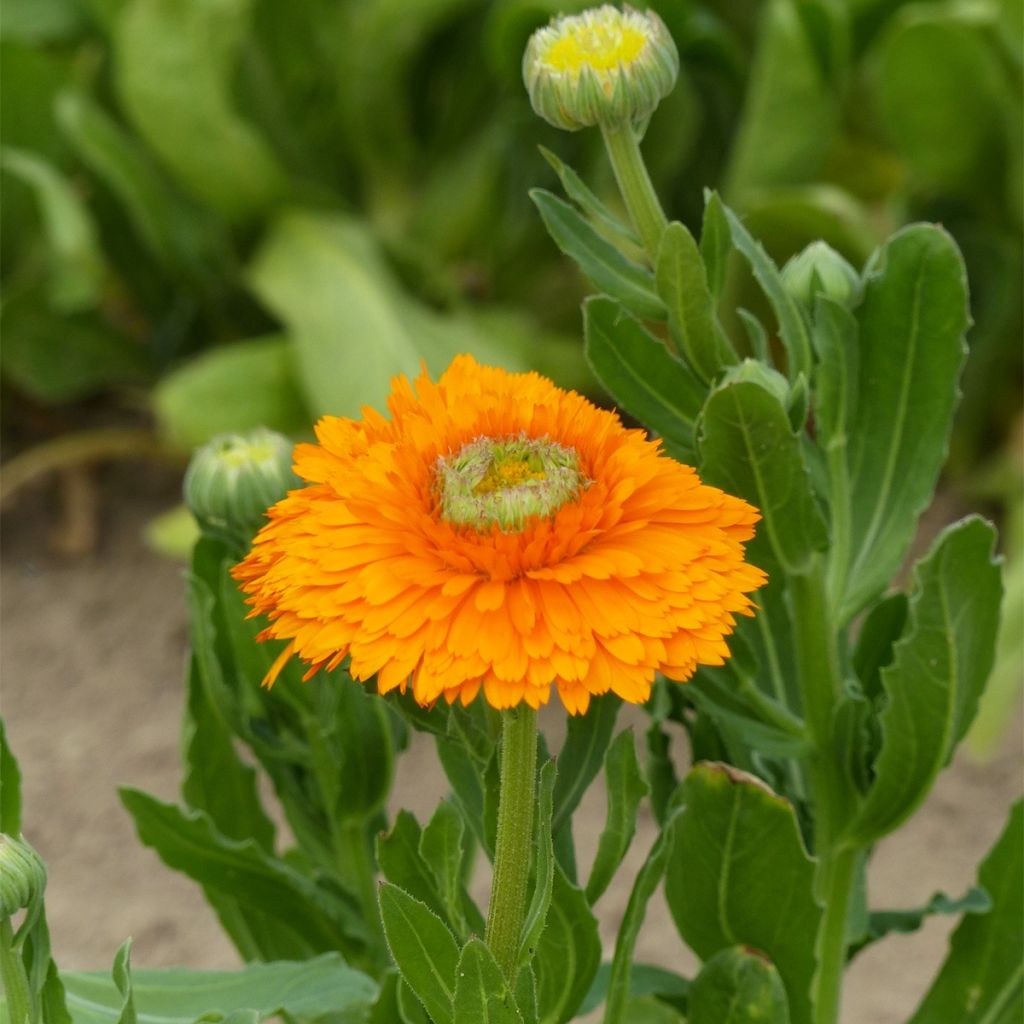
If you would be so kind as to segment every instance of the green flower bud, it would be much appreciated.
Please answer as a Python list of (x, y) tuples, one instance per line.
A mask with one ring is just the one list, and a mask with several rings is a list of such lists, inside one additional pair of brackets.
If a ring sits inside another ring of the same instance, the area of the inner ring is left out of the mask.
[(258, 428), (247, 435), (225, 434), (214, 438), (195, 453), (186, 472), (184, 483), (185, 502), (204, 532), (237, 547), (248, 548), (253, 537), (265, 521), (265, 511), (285, 496), (290, 489), (302, 486), (302, 482), (291, 469), (293, 443), (284, 436), (264, 428)]
[(465, 445), (453, 455), (437, 459), (436, 482), (442, 519), (484, 531), (495, 525), (507, 533), (522, 530), (530, 518), (551, 516), (566, 503), (576, 498), (589, 482), (580, 471), (577, 453), (573, 449), (545, 439), (530, 439), (524, 435), (500, 439), (482, 437)]
[(573, 16), (560, 16), (532, 35), (523, 58), (523, 77), (535, 112), (556, 127), (572, 131), (598, 124), (644, 123), (674, 84), (679, 70), (679, 56), (672, 36), (656, 13), (604, 5)]
[(19, 910), (28, 907), (42, 897), (46, 886), (47, 874), (44, 863), (34, 849), (22, 838), (16, 838), (0, 833), (0, 919), (9, 918)]
[(787, 290), (795, 299), (808, 306), (813, 306), (815, 298), (819, 293), (847, 307), (853, 306), (860, 294), (860, 278), (852, 266), (838, 253), (823, 241), (816, 241), (807, 246), (803, 251), (790, 259), (782, 269), (782, 280)]

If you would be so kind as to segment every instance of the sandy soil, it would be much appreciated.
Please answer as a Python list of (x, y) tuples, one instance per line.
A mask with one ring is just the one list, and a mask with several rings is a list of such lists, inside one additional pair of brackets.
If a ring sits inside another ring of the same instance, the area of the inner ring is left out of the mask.
[[(162, 471), (143, 469), (104, 471), (101, 543), (96, 553), (71, 561), (51, 554), (47, 540), (54, 516), (46, 488), (24, 496), (3, 519), (0, 678), (3, 716), (23, 772), (24, 832), (50, 865), (48, 908), (55, 955), (64, 968), (108, 968), (117, 945), (132, 934), (136, 966), (230, 967), (239, 961), (193, 883), (169, 871), (137, 839), (115, 793), (118, 785), (138, 786), (165, 799), (175, 799), (179, 782), (178, 737), (186, 640), (182, 566), (147, 551), (140, 534), (147, 519), (175, 502), (177, 482)], [(871, 900), (876, 907), (912, 906), (926, 901), (938, 888), (959, 896), (974, 880), (976, 863), (1000, 832), (1008, 806), (1020, 790), (1021, 729), (1014, 723), (1003, 752), (986, 765), (960, 758), (944, 775), (923, 810), (897, 836), (880, 845), (870, 871)], [(898, 1024), (910, 1015), (944, 956), (950, 922), (934, 920), (918, 934), (892, 938), (859, 958), (847, 978), (843, 1024)], [(430, 743), (417, 742), (401, 762), (395, 802), (425, 816), (445, 789)], [(654, 904), (641, 937), (637, 957), (686, 971), (692, 964), (661, 903)], [(609, 950), (627, 898), (629, 880), (653, 839), (653, 824), (645, 818), (620, 877), (599, 906)], [(604, 796), (595, 786), (577, 817), (577, 834), (584, 861), (594, 847), (604, 814)], [(558, 712), (547, 721), (558, 732)]]

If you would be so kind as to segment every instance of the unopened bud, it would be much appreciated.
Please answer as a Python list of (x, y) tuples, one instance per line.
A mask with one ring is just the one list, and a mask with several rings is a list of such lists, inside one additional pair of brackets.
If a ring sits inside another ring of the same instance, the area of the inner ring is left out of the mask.
[(679, 71), (679, 58), (675, 43), (661, 19), (652, 11), (639, 12), (626, 6), (622, 11), (608, 4), (570, 16), (560, 16), (533, 34), (524, 53), (523, 76), (535, 112), (556, 127), (572, 131), (597, 124), (643, 123), (672, 89)]
[(803, 251), (790, 259), (782, 269), (782, 280), (787, 290), (794, 298), (810, 307), (819, 293), (845, 306), (852, 306), (858, 297), (860, 289), (860, 280), (856, 271), (842, 256), (823, 241), (816, 241), (807, 246)]
[(44, 863), (34, 849), (22, 838), (16, 838), (0, 833), (0, 919), (11, 918), (18, 910), (28, 907), (42, 896), (46, 886), (47, 875)]
[(203, 531), (237, 547), (247, 548), (254, 535), (264, 523), (266, 510), (286, 495), (289, 490), (301, 486), (302, 482), (291, 469), (293, 444), (287, 437), (260, 427), (246, 435), (226, 434), (214, 438), (195, 453), (186, 472), (184, 483), (185, 501)]

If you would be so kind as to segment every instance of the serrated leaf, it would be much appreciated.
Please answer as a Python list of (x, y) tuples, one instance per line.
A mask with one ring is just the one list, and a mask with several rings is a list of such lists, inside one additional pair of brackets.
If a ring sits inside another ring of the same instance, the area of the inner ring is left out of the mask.
[(532, 189), (530, 195), (542, 217), (549, 233), (560, 249), (577, 263), (584, 274), (595, 288), (621, 303), (629, 311), (640, 317), (662, 320), (666, 317), (665, 306), (657, 294), (652, 275), (641, 267), (631, 262), (614, 246), (604, 238), (568, 204), (543, 189)]
[(454, 1000), (454, 1024), (523, 1024), (523, 1017), (505, 977), (487, 946), (477, 937), (469, 940), (462, 951), (458, 962)]
[(672, 855), (666, 870), (665, 891), (670, 910), (683, 939), (704, 959), (740, 943), (763, 951), (777, 967), (786, 988), (793, 1024), (807, 1024), (811, 1018), (810, 988), (816, 965), (813, 941), (807, 939), (817, 933), (821, 912), (813, 897), (814, 864), (805, 851), (793, 808), (757, 779), (724, 764), (706, 762), (697, 765), (683, 783), (681, 795), (682, 810), (674, 821)]
[(693, 424), (706, 394), (706, 389), (681, 360), (670, 353), (663, 343), (652, 335), (616, 301), (603, 297), (590, 297), (584, 304), (585, 357), (596, 377), (620, 407), (666, 440), (667, 444), (682, 457), (693, 456)]
[(914, 812), (927, 795), (939, 771), (947, 764), (973, 718), (993, 660), (1001, 591), (1000, 570), (992, 558), (995, 536), (993, 528), (976, 516), (945, 529), (915, 569), (913, 591), (903, 635), (893, 648), (893, 661), (879, 673), (888, 702), (881, 715), (882, 747), (874, 766), (875, 780), (850, 831), (866, 844), (891, 831)]
[(874, 256), (867, 274), (863, 301), (856, 311), (859, 328), (859, 364), (856, 414), (849, 426), (848, 459), (851, 501), (849, 558), (845, 568), (845, 589), (839, 620), (846, 621), (886, 586), (898, 570), (916, 528), (917, 518), (930, 500), (947, 447), (960, 370), (965, 356), (964, 333), (968, 323), (966, 280), (962, 259), (952, 238), (939, 227), (914, 224), (898, 233)]
[(825, 522), (812, 489), (798, 435), (792, 431), (786, 409), (765, 368), (747, 361), (740, 369), (747, 379), (730, 377), (709, 397), (700, 420), (700, 445), (702, 474), (706, 480), (750, 501), (762, 513), (763, 520), (758, 526), (759, 537), (770, 546), (773, 557), (789, 575), (804, 570), (815, 552), (827, 546), (828, 536)]
[(537, 801), (537, 814), (534, 828), (535, 842), (534, 887), (524, 921), (522, 941), (519, 959), (520, 966), (528, 966), (533, 960), (540, 937), (543, 931), (552, 897), (555, 864), (552, 834), (553, 796), (556, 779), (556, 762), (549, 758), (543, 765), (539, 774)]
[(785, 988), (774, 964), (759, 952), (740, 946), (735, 946), (718, 952), (706, 962), (689, 989), (687, 1024), (789, 1024), (788, 1005)]
[(656, 262), (656, 287), (667, 308), (670, 328), (688, 365), (703, 380), (712, 381), (722, 368), (737, 361), (715, 318), (712, 297), (702, 256), (694, 238), (682, 222), (671, 222), (662, 235)]
[(808, 327), (797, 303), (785, 288), (778, 268), (765, 251), (760, 242), (756, 241), (734, 212), (727, 207), (723, 208), (730, 230), (733, 245), (748, 262), (755, 277), (765, 294), (778, 320), (779, 336), (785, 348), (788, 358), (787, 372), (790, 380), (795, 380), (800, 373), (809, 376), (811, 372), (811, 345)]
[(255, 963), (235, 971), (204, 971), (181, 968), (132, 970), (128, 976), (124, 948), (117, 954), (123, 971), (115, 961), (114, 977), (105, 972), (66, 972), (61, 975), (75, 1024), (115, 1024), (123, 1019), (124, 987), (129, 984), (138, 1024), (192, 1024), (196, 1020), (251, 1011), (259, 1021), (284, 1014), (311, 1019), (331, 1012), (339, 1024), (359, 1024), (377, 995), (377, 986), (368, 976), (347, 966), (339, 954), (332, 952), (301, 962)]
[(453, 1024), (453, 1003), (459, 958), (459, 950), (452, 934), (440, 918), (423, 903), (393, 884), (384, 881), (379, 888), (380, 911), (389, 948), (403, 978), (423, 1005), (435, 1024)]
[(184, 7), (175, 0), (133, 0), (119, 12), (113, 32), (117, 92), (123, 108), (137, 131), (186, 189), (232, 221), (246, 220), (262, 212), (282, 196), (288, 182), (271, 148), (233, 106), (232, 81), (248, 27), (250, 0), (222, 0)]
[(1021, 910), (1024, 898), (1024, 804), (1019, 801), (1012, 810), (1005, 829), (979, 868), (978, 882), (992, 897), (992, 909), (985, 915), (966, 915), (951, 937), (949, 953), (934, 983), (908, 1024), (1011, 1024), (1024, 1016), (1024, 962), (1021, 957)]
[(585, 891), (589, 903), (593, 906), (607, 888), (630, 846), (636, 829), (636, 819), (640, 803), (649, 790), (638, 761), (632, 730), (625, 730), (609, 745), (605, 759), (605, 772), (607, 799), (607, 816)]

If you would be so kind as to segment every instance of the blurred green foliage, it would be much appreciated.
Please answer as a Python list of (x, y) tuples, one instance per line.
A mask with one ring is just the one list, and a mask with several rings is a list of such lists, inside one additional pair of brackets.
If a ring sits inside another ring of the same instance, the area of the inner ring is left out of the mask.
[[(380, 403), (392, 373), (440, 370), (458, 350), (513, 368), (535, 367), (567, 385), (594, 390), (578, 344), (582, 281), (548, 238), (526, 190), (557, 179), (536, 147), (542, 143), (581, 171), (600, 199), (618, 207), (596, 133), (560, 134), (533, 116), (520, 80), (519, 63), (527, 35), (554, 13), (588, 6), (571, 0), (6, 0), (2, 32), (3, 380), (18, 393), (46, 406), (125, 387), (147, 389), (164, 438), (182, 448), (259, 421), (295, 433), (324, 411), (356, 415), (362, 403)], [(677, 40), (684, 68), (680, 83), (656, 113), (644, 153), (669, 215), (699, 227), (705, 186), (717, 186), (779, 262), (821, 237), (859, 268), (875, 246), (903, 222), (938, 219), (954, 234), (968, 261), (975, 328), (954, 456), (963, 466), (996, 441), (1019, 398), (1021, 308), (1022, 0), (766, 0), (657, 0), (655, 6)], [(735, 265), (720, 296), (724, 309), (763, 302)]]

